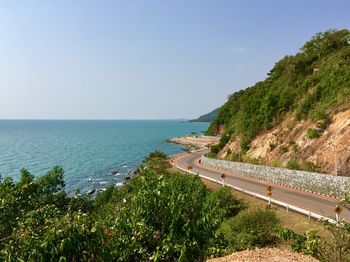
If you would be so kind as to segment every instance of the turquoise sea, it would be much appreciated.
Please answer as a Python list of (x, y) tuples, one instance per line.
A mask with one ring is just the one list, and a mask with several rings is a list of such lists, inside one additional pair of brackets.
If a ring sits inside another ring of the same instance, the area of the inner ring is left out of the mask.
[(4, 177), (8, 176), (18, 179), (20, 168), (26, 167), (34, 176), (41, 176), (56, 165), (61, 165), (65, 171), (66, 188), (69, 193), (79, 187), (82, 191), (104, 187), (108, 183), (121, 184), (129, 172), (137, 167), (149, 152), (160, 150), (168, 154), (174, 154), (182, 151), (180, 146), (167, 143), (166, 140), (173, 137), (185, 135), (194, 132), (200, 133), (208, 128), (208, 123), (191, 123), (178, 120), (110, 120), (82, 121), (64, 120), (0, 120), (0, 175)]

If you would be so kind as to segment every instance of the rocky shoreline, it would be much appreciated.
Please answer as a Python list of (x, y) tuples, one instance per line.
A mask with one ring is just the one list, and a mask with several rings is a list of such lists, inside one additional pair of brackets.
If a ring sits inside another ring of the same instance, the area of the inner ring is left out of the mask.
[(177, 144), (183, 146), (184, 149), (188, 151), (192, 151), (197, 150), (206, 149), (210, 146), (219, 142), (220, 141), (220, 137), (216, 136), (183, 136), (181, 137), (172, 138), (168, 140), (167, 141), (167, 142)]

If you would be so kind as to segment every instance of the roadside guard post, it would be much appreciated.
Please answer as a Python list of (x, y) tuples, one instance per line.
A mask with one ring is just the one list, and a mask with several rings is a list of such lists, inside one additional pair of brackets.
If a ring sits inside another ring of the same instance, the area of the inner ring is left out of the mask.
[(271, 203), (272, 189), (273, 189), (272, 186), (268, 185), (270, 186), (267, 186), (267, 194), (269, 198), (268, 201), (268, 208), (271, 208)]
[(226, 175), (224, 172), (221, 176), (221, 177), (223, 181), (223, 186), (225, 186), (225, 181)]
[(336, 214), (336, 220), (338, 224), (339, 222), (339, 216), (342, 211), (342, 208), (338, 205), (337, 205), (334, 210)]

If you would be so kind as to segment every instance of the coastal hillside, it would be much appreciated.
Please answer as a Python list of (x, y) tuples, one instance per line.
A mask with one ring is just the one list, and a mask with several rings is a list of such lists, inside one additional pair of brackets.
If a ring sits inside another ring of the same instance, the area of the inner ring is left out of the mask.
[(217, 117), (211, 124), (207, 132), (208, 135), (222, 135), (220, 143), (212, 148), (211, 155), (235, 161), (241, 161), (315, 171), (344, 175), (349, 175), (350, 149), (350, 31), (344, 30), (331, 30), (317, 34), (304, 44), (297, 54), (285, 57), (277, 62), (264, 81), (258, 82), (253, 86), (230, 95), (228, 100), (220, 109)]
[(218, 114), (219, 110), (219, 108), (216, 109), (207, 114), (201, 116), (196, 119), (190, 120), (190, 122), (211, 122), (215, 120)]

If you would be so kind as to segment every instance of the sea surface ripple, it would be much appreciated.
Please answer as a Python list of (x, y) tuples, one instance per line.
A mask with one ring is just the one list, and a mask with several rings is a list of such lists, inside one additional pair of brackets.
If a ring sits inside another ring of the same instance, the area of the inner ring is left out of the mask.
[(72, 191), (78, 188), (83, 191), (104, 187), (108, 183), (121, 184), (130, 171), (135, 169), (150, 152), (160, 150), (168, 154), (174, 154), (182, 151), (181, 147), (165, 142), (170, 138), (185, 135), (194, 132), (200, 133), (208, 128), (208, 123), (191, 123), (178, 120), (98, 120), (94, 121), (90, 120), (0, 120), (0, 174), (3, 178), (9, 176), (18, 179), (20, 169), (24, 167), (37, 177), (43, 175), (49, 170), (56, 165), (62, 166), (65, 172), (65, 179), (67, 191)]

